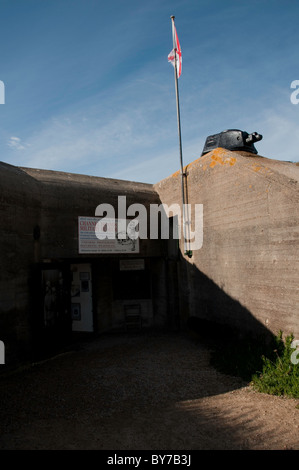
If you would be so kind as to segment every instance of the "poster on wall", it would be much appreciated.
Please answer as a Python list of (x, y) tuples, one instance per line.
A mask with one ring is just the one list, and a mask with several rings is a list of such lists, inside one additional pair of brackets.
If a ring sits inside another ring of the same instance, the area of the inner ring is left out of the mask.
[(127, 234), (134, 233), (134, 227), (131, 226), (132, 221), (128, 220), (124, 221), (119, 221), (116, 219), (112, 219), (96, 217), (88, 217), (78, 216), (78, 236), (79, 254), (99, 254), (104, 253), (108, 254), (119, 253), (139, 253), (139, 238), (134, 239)]

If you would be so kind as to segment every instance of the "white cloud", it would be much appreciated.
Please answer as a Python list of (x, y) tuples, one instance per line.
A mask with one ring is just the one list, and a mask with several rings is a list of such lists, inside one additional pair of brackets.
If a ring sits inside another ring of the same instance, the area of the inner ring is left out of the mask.
[(18, 150), (22, 150), (26, 148), (25, 147), (22, 143), (21, 145), (21, 139), (17, 137), (13, 136), (11, 136), (7, 144), (10, 148)]
[[(148, 84), (147, 88), (152, 86), (150, 94), (144, 94), (144, 84), (139, 75), (135, 80), (124, 82), (119, 88), (115, 88), (113, 95), (106, 96), (102, 93), (88, 101), (78, 104), (77, 108), (43, 122), (23, 143), (17, 136), (9, 140), (11, 149), (20, 148), (24, 149), (21, 155), (10, 154), (10, 163), (22, 166), (80, 173), (110, 177), (115, 173), (122, 171), (138, 162), (142, 164), (163, 151), (174, 138), (177, 143), (175, 112), (173, 116), (173, 126), (169, 117), (169, 110), (165, 103), (165, 90), (157, 83)], [(141, 166), (138, 179), (147, 177)], [(157, 166), (154, 180), (159, 179), (159, 166)]]

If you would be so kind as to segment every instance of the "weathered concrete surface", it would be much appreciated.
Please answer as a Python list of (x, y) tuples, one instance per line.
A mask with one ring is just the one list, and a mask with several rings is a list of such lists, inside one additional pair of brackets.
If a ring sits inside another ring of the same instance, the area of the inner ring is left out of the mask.
[[(152, 185), (112, 179), (52, 171), (14, 167), (5, 163), (0, 163), (0, 210), (1, 218), (0, 247), (1, 263), (0, 286), (0, 340), (5, 343), (6, 363), (18, 362), (31, 355), (32, 343), (32, 335), (36, 335), (37, 325), (43, 317), (43, 309), (41, 301), (41, 265), (44, 261), (69, 264), (86, 260), (95, 263), (95, 273), (99, 291), (97, 295), (96, 314), (99, 318), (99, 328), (113, 325), (112, 302), (112, 287), (113, 273), (110, 268), (114, 255), (78, 255), (78, 216), (95, 216), (96, 207), (102, 203), (108, 203), (115, 207), (117, 217), (118, 196), (126, 196), (128, 206), (134, 203), (142, 203), (147, 208), (153, 203), (160, 203), (157, 193), (153, 189)], [(140, 253), (129, 257), (155, 258), (159, 259), (163, 253), (165, 243), (158, 240), (140, 240)], [(162, 314), (164, 302), (160, 305), (159, 300), (156, 296), (154, 302), (158, 313)], [(103, 280), (108, 281), (106, 293), (103, 289)], [(105, 308), (104, 297), (108, 300)], [(162, 294), (166, 299), (166, 291)]]
[[(193, 252), (193, 258), (184, 257), (185, 262), (181, 263), (179, 280), (181, 303), (181, 311), (185, 319), (189, 316), (234, 326), (247, 330), (269, 330), (275, 334), (281, 329), (286, 334), (293, 332), (299, 338), (299, 214), (299, 167), (292, 163), (272, 160), (242, 152), (232, 152), (219, 148), (186, 166), (188, 203), (193, 204), (203, 204), (203, 245), (201, 249)], [(179, 171), (154, 186), (164, 204), (181, 203), (181, 179)]]
[(39, 188), (38, 184), (35, 180), (20, 169), (1, 162), (0, 167), (0, 212), (1, 216), (0, 233), (0, 252), (1, 260), (0, 283), (0, 338), (5, 344), (5, 357), (19, 359), (19, 355), (23, 356), (30, 347), (31, 335), (30, 312), (30, 286), (32, 281), (31, 270), (32, 265), (38, 258), (38, 247), (34, 237), (34, 227), (40, 223), (40, 211)]
[[(46, 170), (23, 168), (24, 172), (40, 183), (41, 217), (41, 243), (40, 258), (78, 258), (78, 216), (85, 216), (94, 217), (96, 208), (99, 204), (106, 203), (110, 204), (114, 207), (117, 217), (118, 196), (126, 196), (127, 207), (135, 203), (141, 203), (148, 209), (150, 204), (160, 203), (157, 193), (153, 190), (153, 186), (149, 184), (98, 177)], [(161, 255), (161, 244), (155, 240), (140, 240), (140, 256), (148, 256)], [(92, 255), (88, 258), (97, 257), (99, 255)]]

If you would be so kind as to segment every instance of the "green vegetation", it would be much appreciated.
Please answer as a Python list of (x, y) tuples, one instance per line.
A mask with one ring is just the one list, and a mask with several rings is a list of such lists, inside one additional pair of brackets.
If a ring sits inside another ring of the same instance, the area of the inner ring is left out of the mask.
[(299, 398), (299, 364), (294, 364), (291, 357), (295, 350), (291, 345), (294, 338), (291, 334), (284, 339), (281, 331), (267, 346), (251, 341), (244, 341), (237, 344), (231, 341), (224, 345), (218, 346), (214, 351), (211, 358), (211, 363), (221, 372), (240, 377), (247, 381), (250, 381), (254, 389), (262, 393)]
[(276, 395), (282, 395), (299, 398), (299, 364), (294, 364), (291, 360), (292, 353), (296, 350), (290, 346), (294, 338), (292, 335), (287, 336), (284, 342), (282, 338), (282, 332), (280, 332), (276, 339), (276, 343), (277, 347), (273, 351), (276, 356), (274, 360), (264, 356), (262, 357), (263, 363), (263, 367), (261, 373), (254, 374), (252, 378), (252, 384), (256, 390), (265, 393)]

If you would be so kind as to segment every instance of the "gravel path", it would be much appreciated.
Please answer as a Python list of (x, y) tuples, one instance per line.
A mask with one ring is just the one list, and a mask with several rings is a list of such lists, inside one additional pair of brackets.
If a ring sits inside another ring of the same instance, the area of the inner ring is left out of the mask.
[(239, 379), (221, 374), (209, 365), (209, 350), (201, 344), (197, 338), (184, 334), (144, 334), (140, 335), (106, 335), (96, 340), (82, 343), (77, 350), (70, 351), (7, 376), (0, 376), (0, 449), (86, 449), (131, 450), (270, 449), (299, 449), (299, 417), (298, 400), (271, 396), (257, 393)]

